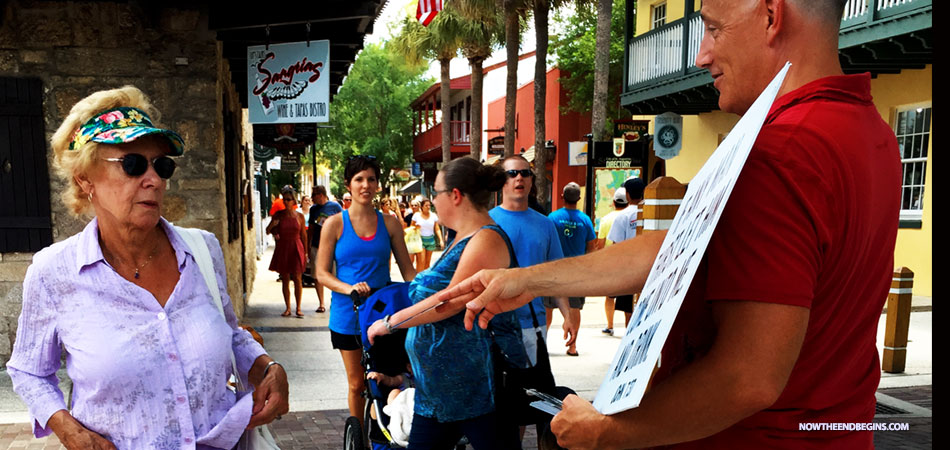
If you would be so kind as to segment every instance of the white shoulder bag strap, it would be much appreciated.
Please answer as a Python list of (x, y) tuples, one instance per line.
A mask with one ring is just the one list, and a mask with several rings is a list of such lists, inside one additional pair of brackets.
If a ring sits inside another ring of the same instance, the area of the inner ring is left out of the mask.
[[(213, 262), (207, 244), (202, 235), (199, 229), (191, 228), (187, 228), (175, 226), (176, 230), (189, 248), (194, 258), (214, 301), (214, 303), (222, 317), (226, 319), (221, 298), (218, 284), (213, 269)], [(239, 376), (234, 355), (231, 348), (230, 356), (233, 373), (237, 381), (240, 391), (246, 390)]]

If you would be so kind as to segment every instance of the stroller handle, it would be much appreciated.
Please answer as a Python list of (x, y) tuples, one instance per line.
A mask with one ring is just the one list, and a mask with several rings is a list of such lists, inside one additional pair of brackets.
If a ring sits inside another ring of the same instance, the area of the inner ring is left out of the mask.
[(364, 303), (365, 297), (361, 296), (354, 288), (349, 294), (353, 302), (354, 311), (357, 311), (359, 307)]

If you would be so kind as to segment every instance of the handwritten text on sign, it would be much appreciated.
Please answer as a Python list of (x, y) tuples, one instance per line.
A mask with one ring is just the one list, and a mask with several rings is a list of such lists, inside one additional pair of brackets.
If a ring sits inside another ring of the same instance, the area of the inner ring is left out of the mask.
[(633, 408), (639, 405), (655, 365), (694, 275), (725, 205), (787, 72), (789, 64), (785, 65), (744, 115), (690, 183), (686, 194), (657, 256), (628, 326), (626, 333), (593, 403), (596, 409), (604, 414), (611, 414)]

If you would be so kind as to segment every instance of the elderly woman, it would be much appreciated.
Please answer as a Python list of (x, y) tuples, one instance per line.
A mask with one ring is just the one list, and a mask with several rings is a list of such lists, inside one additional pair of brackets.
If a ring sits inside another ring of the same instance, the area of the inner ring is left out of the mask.
[[(6, 364), (15, 390), (29, 407), (36, 438), (54, 432), (68, 449), (147, 449), (164, 448), (233, 449), (246, 428), (267, 423), (288, 411), (286, 374), (245, 331), (238, 328), (228, 294), (222, 251), (213, 234), (201, 233), (209, 249), (225, 318), (220, 312), (192, 252), (176, 229), (160, 216), (167, 182), (177, 166), (172, 156), (182, 155), (184, 143), (178, 134), (152, 125), (157, 112), (139, 89), (129, 86), (92, 94), (76, 104), (52, 138), (56, 166), (66, 185), (63, 199), (72, 214), (94, 216), (82, 232), (36, 253), (24, 281), (22, 309), (12, 359)], [(68, 411), (55, 376), (65, 349), (67, 372), (73, 383), (72, 410)], [(251, 396), (229, 390), (232, 351), (241, 378), (257, 388)]]

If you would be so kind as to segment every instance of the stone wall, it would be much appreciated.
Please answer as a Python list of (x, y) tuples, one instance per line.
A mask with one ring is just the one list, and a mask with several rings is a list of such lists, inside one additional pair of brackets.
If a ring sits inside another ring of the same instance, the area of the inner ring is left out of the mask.
[[(224, 178), (222, 104), (225, 94), (234, 99), (230, 104), (238, 120), (242, 117), (219, 44), (207, 26), (207, 12), (200, 9), (164, 8), (139, 3), (32, 1), (1, 2), (0, 21), (0, 76), (38, 78), (42, 80), (47, 141), (75, 102), (94, 91), (132, 84), (143, 90), (162, 113), (159, 123), (180, 133), (186, 142), (186, 151), (166, 193), (163, 217), (179, 225), (199, 227), (213, 232), (222, 244), (228, 266), (229, 291), (239, 314), (243, 312), (241, 273), (243, 253), (240, 239), (228, 244)], [(9, 358), (21, 304), (21, 283), (33, 254), (1, 254), (0, 259), (0, 364)], [(49, 151), (53, 237), (56, 242), (79, 232), (89, 219), (70, 216), (58, 196), (65, 185), (53, 172)]]

